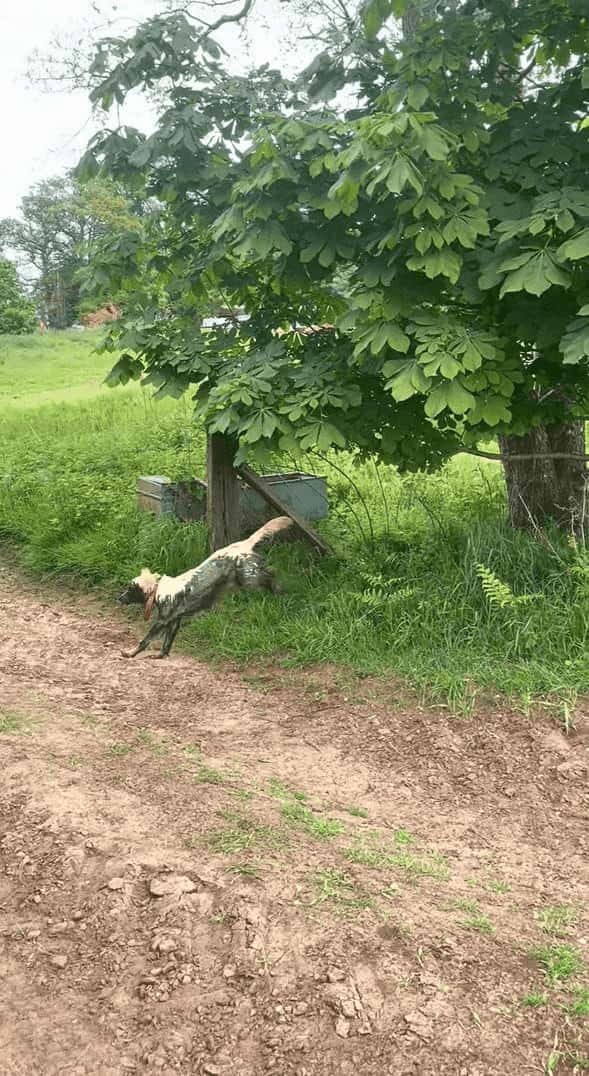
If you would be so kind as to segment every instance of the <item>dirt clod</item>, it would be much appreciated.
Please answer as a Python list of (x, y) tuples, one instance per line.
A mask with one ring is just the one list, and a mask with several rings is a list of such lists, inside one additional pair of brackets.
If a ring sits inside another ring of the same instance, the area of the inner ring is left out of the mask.
[(64, 969), (68, 963), (68, 959), (67, 955), (63, 954), (57, 954), (51, 957), (50, 962), (52, 965), (60, 969)]
[(178, 897), (195, 891), (197, 887), (195, 883), (191, 879), (184, 875), (169, 874), (159, 876), (152, 879), (149, 884), (149, 890), (152, 896), (157, 897), (167, 896)]

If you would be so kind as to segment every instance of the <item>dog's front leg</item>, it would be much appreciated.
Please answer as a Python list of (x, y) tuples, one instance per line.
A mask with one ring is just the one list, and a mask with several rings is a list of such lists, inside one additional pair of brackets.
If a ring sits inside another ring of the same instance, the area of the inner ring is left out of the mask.
[(166, 628), (163, 638), (162, 646), (159, 654), (154, 655), (154, 657), (162, 659), (168, 656), (173, 643), (179, 629), (181, 623), (181, 619), (178, 619)]
[(148, 647), (151, 642), (160, 634), (161, 628), (158, 624), (152, 626), (144, 637), (134, 650), (129, 652), (122, 652), (122, 655), (127, 658), (133, 658)]

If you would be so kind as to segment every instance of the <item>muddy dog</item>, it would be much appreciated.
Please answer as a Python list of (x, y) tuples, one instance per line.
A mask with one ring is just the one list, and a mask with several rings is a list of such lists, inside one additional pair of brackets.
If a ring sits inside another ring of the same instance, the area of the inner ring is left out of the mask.
[(133, 651), (124, 653), (124, 657), (133, 657), (143, 651), (159, 636), (162, 640), (161, 650), (156, 656), (162, 658), (168, 655), (183, 619), (199, 615), (211, 609), (221, 601), (226, 592), (237, 589), (266, 589), (278, 594), (281, 588), (262, 557), (254, 552), (255, 545), (290, 526), (292, 522), (289, 517), (277, 517), (263, 526), (248, 538), (218, 550), (198, 566), (176, 577), (159, 576), (145, 568), (118, 597), (120, 604), (143, 604), (145, 621), (154, 616), (154, 622), (145, 636)]

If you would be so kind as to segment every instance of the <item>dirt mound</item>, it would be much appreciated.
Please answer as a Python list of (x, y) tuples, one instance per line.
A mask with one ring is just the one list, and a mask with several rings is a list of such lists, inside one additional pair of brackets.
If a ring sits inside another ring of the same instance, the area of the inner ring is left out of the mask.
[(125, 624), (79, 601), (40, 596), (0, 574), (0, 750), (4, 769), (0, 793), (0, 1069), (3, 1074), (121, 1074), (142, 1072), (301, 1076), (361, 1073), (365, 1076), (502, 1076), (506, 1073), (578, 1072), (589, 1063), (583, 1038), (587, 993), (587, 725), (580, 714), (576, 733), (566, 738), (550, 721), (501, 710), (461, 720), (443, 711), (395, 700), (393, 689), (328, 670), (311, 675), (213, 669), (176, 653), (167, 663), (120, 657), (131, 635)]

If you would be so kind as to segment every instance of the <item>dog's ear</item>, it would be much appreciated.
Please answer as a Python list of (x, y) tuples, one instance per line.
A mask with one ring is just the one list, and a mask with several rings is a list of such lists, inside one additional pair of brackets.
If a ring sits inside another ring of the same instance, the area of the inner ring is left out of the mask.
[(148, 595), (145, 602), (144, 611), (144, 620), (147, 621), (150, 619), (155, 601), (157, 590), (157, 586), (154, 586)]

